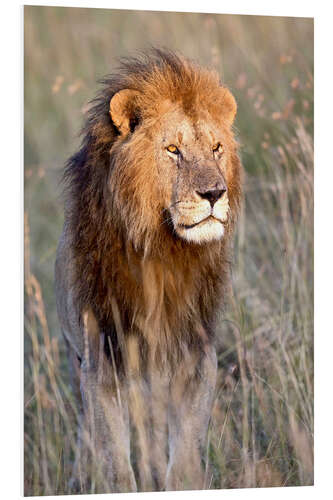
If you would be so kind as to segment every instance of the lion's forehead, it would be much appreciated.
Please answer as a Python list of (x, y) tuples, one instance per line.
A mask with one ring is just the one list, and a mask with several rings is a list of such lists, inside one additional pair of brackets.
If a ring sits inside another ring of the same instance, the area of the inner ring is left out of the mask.
[(202, 147), (213, 142), (217, 141), (221, 133), (218, 126), (203, 113), (203, 116), (194, 120), (193, 118), (187, 116), (182, 113), (175, 111), (176, 112), (171, 112), (166, 116), (162, 125), (162, 141), (166, 144), (174, 141), (178, 145), (197, 145), (198, 147)]

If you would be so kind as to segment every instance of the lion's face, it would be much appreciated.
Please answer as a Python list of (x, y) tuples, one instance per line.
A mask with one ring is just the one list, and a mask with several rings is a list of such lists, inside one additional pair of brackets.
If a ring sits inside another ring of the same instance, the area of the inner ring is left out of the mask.
[(227, 143), (220, 128), (212, 120), (206, 112), (193, 121), (180, 109), (174, 109), (164, 115), (160, 128), (155, 140), (156, 164), (159, 174), (165, 217), (169, 217), (174, 230), (179, 237), (190, 242), (202, 243), (220, 239), (224, 236), (224, 226), (227, 220), (229, 212), (227, 174)]
[[(198, 107), (195, 113), (186, 112), (181, 104), (167, 100), (160, 102), (154, 115), (147, 116), (141, 111), (139, 124), (135, 123), (136, 110), (139, 106), (141, 96), (136, 91), (122, 90), (111, 101), (110, 111), (113, 120), (121, 134), (118, 140), (118, 168), (117, 179), (111, 181), (118, 184), (117, 199), (129, 236), (146, 233), (154, 227), (171, 226), (173, 234), (188, 242), (200, 244), (222, 239), (229, 216), (229, 184), (232, 179), (232, 165), (230, 160), (232, 141), (231, 125), (236, 109), (233, 98), (230, 93), (222, 95), (231, 101), (229, 113), (232, 118), (225, 120), (215, 118), (203, 107)], [(143, 228), (144, 224), (149, 225), (148, 229)], [(122, 180), (120, 187), (119, 180), (120, 176)]]

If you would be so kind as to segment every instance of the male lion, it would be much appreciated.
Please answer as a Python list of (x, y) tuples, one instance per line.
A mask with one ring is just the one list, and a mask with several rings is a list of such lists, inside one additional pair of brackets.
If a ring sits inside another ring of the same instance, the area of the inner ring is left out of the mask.
[[(123, 61), (119, 71), (104, 80), (102, 89), (89, 113), (80, 150), (69, 159), (65, 173), (67, 183), (64, 228), (57, 252), (56, 269), (57, 306), (62, 330), (69, 347), (73, 379), (83, 409), (80, 434), (81, 451), (74, 474), (84, 492), (94, 466), (96, 491), (135, 491), (136, 481), (130, 459), (129, 409), (146, 412), (147, 442), (139, 439), (140, 453), (150, 456), (153, 484), (144, 484), (140, 461), (136, 468), (142, 489), (191, 489), (204, 487), (201, 459), (206, 446), (207, 431), (214, 394), (217, 365), (214, 343), (214, 322), (223, 302), (229, 278), (230, 244), (241, 196), (241, 166), (232, 129), (237, 104), (230, 92), (220, 84), (217, 74), (167, 51), (155, 50), (140, 57)], [(143, 405), (138, 404), (132, 384), (136, 389), (140, 384), (146, 399)], [(168, 450), (163, 461), (163, 441), (164, 423), (168, 429)]]

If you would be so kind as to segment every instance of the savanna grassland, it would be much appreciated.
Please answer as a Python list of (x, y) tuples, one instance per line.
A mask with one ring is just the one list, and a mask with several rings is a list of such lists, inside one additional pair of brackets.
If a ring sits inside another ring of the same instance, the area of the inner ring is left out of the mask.
[[(25, 7), (24, 37), (25, 49), (24, 91), (25, 95), (24, 171), (25, 183), (25, 327), (24, 338), (25, 412), (24, 433), (25, 495), (68, 494), (76, 443), (77, 412), (70, 389), (65, 348), (56, 315), (53, 276), (56, 247), (63, 221), (60, 178), (64, 162), (79, 144), (78, 133), (89, 101), (97, 90), (96, 81), (117, 65), (116, 58), (153, 45), (177, 50), (203, 64), (215, 67), (238, 100), (238, 114), (235, 126), (245, 171), (245, 200), (235, 242), (232, 296), (218, 326), (219, 376), (209, 436), (206, 464), (206, 488), (230, 488), (303, 485), (313, 485), (313, 20), (307, 19), (122, 11), (43, 7)], [(134, 459), (138, 470), (145, 460), (144, 453), (139, 451)], [(139, 489), (145, 489), (145, 478), (139, 476)]]

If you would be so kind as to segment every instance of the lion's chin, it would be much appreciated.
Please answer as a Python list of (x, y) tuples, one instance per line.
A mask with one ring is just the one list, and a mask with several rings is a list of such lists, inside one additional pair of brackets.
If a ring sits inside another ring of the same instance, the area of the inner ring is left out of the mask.
[(222, 239), (224, 235), (224, 226), (221, 222), (214, 218), (210, 218), (206, 220), (193, 226), (184, 226), (180, 225), (176, 227), (176, 232), (181, 238), (190, 242), (200, 244), (210, 242), (216, 240)]

